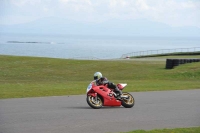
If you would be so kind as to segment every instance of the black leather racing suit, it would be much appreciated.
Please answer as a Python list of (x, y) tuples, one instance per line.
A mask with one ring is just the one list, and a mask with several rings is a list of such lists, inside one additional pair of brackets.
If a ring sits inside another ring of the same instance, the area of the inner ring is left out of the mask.
[(120, 89), (119, 91), (119, 88), (113, 83), (108, 81), (106, 77), (103, 77), (98, 80), (96, 80), (96, 85), (103, 85), (107, 84), (108, 86), (107, 87), (114, 90), (114, 92), (115, 92), (119, 95), (123, 94), (122, 93)]

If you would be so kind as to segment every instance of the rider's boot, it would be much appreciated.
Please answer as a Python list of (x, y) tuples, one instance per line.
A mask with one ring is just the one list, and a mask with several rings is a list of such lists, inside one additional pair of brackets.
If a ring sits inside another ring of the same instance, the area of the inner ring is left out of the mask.
[(121, 99), (122, 91), (117, 87), (116, 86), (115, 91), (117, 94), (117, 99)]

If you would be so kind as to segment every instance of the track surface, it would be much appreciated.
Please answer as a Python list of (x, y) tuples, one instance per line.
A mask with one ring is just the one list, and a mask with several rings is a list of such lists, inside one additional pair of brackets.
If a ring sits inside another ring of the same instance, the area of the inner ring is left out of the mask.
[(195, 90), (170, 91), (150, 92), (140, 92), (132, 93), (136, 101), (134, 107), (129, 109), (121, 107), (104, 107), (100, 109), (92, 109), (87, 105), (86, 101), (86, 97), (84, 95), (76, 96), (47, 97), (35, 98), (10, 99), (0, 100), (0, 133), (70, 133), (92, 133), (123, 132), (140, 129), (150, 130), (150, 129), (186, 127), (200, 126), (200, 88)]

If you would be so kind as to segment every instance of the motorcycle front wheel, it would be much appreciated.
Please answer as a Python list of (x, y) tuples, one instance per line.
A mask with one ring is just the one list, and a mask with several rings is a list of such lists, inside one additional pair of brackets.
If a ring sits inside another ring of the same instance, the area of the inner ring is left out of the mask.
[(98, 96), (98, 95), (95, 97), (88, 95), (87, 96), (86, 100), (89, 106), (95, 109), (98, 109), (102, 107), (103, 106), (103, 102), (101, 98), (101, 97)]
[(130, 108), (134, 106), (135, 102), (134, 98), (131, 94), (127, 92), (123, 92), (122, 95), (122, 96), (126, 96), (128, 98), (123, 98), (121, 102), (123, 107), (128, 108)]

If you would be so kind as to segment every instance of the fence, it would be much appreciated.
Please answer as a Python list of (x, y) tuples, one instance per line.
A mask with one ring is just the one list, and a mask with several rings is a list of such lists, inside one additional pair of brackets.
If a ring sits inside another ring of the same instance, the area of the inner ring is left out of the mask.
[(146, 56), (153, 55), (167, 54), (174, 53), (190, 52), (200, 52), (200, 47), (195, 47), (191, 48), (181, 48), (171, 49), (167, 49), (151, 50), (143, 51), (133, 52), (125, 54), (122, 55), (121, 58), (134, 57)]

